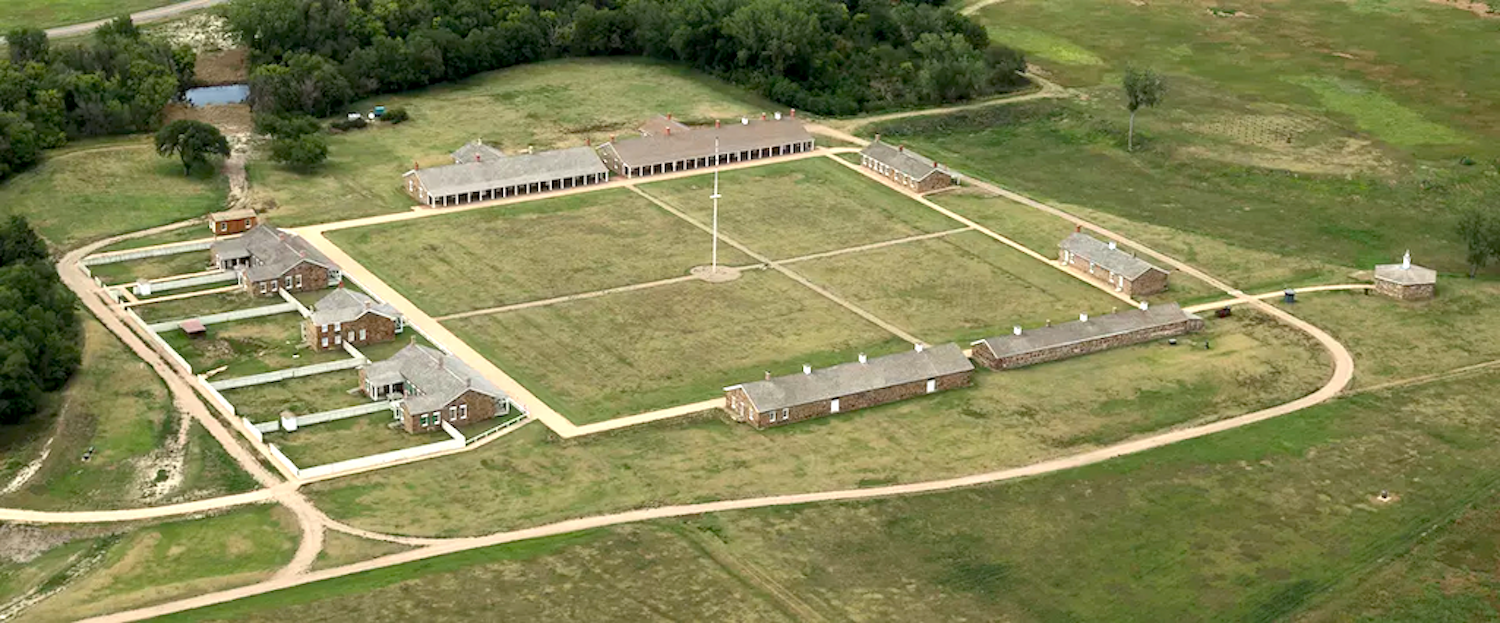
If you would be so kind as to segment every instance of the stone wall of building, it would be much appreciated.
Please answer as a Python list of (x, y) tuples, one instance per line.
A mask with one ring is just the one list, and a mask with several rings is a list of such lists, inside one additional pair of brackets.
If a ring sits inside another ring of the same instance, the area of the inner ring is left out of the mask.
[(1375, 289), (1378, 294), (1405, 301), (1425, 300), (1435, 297), (1435, 284), (1403, 285), (1378, 278), (1375, 282)]
[(1072, 254), (1070, 260), (1063, 250), (1059, 250), (1059, 261), (1064, 261), (1069, 268), (1092, 279), (1106, 284), (1130, 297), (1147, 296), (1167, 290), (1168, 273), (1157, 270), (1150, 270), (1134, 280), (1118, 277), (1110, 271), (1076, 254)]
[(972, 354), (975, 360), (986, 367), (997, 370), (1011, 369), (1088, 354), (1100, 351), (1198, 331), (1204, 327), (1204, 320), (1193, 318), (1161, 326), (1145, 328), (1138, 330), (1065, 345), (997, 358), (984, 341), (974, 347)]
[[(284, 289), (291, 292), (303, 292), (320, 290), (328, 287), (329, 271), (321, 266), (308, 262), (303, 262), (285, 273), (281, 278), (260, 282), (248, 282), (248, 291), (254, 296), (279, 296), (278, 291)], [(287, 277), (292, 279), (290, 288), (285, 285)], [(302, 277), (299, 282), (298, 276)]]
[[(402, 423), (406, 432), (415, 434), (441, 430), (441, 420), (445, 420), (457, 427), (480, 421), (494, 418), (502, 412), (499, 402), (495, 398), (476, 391), (470, 390), (435, 412), (411, 413), (403, 401), (402, 406)], [(467, 405), (467, 418), (459, 413), (459, 407)], [(424, 426), (421, 419), (423, 415), (428, 416), (428, 423)], [(503, 410), (508, 413), (508, 402)]]
[[(366, 313), (355, 320), (340, 324), (336, 332), (334, 325), (316, 326), (311, 319), (305, 319), (303, 334), (309, 345), (314, 351), (334, 350), (341, 349), (344, 342), (359, 346), (395, 340), (397, 324), (395, 320), (376, 313)], [(333, 339), (337, 333), (338, 340)]]
[[(782, 411), (759, 413), (751, 413), (743, 390), (733, 390), (725, 395), (731, 411), (737, 421), (746, 421), (759, 429), (789, 424), (832, 414), (830, 401), (826, 400), (788, 407), (784, 417)], [(839, 398), (840, 406), (839, 413), (847, 412), (926, 395), (926, 379), (916, 382), (893, 386), (845, 396)], [(972, 370), (936, 378), (935, 393), (968, 386), (972, 377)], [(734, 411), (736, 404), (740, 406), (739, 412)]]

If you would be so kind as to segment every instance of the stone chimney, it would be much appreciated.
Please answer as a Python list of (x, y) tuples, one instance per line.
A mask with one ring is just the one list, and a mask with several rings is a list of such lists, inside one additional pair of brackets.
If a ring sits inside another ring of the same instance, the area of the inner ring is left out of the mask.
[(529, 154), (533, 154), (535, 153), (534, 148), (534, 146), (530, 145), (528, 145), (527, 149), (527, 153)]
[(772, 379), (772, 375), (770, 371), (765, 371), (764, 374), (764, 379), (768, 381)]
[(666, 120), (670, 121), (671, 119), (672, 121), (672, 116), (673, 116), (671, 112), (667, 112), (665, 116)]
[(811, 375), (813, 367), (809, 364), (803, 364), (803, 375)]
[(879, 142), (880, 140), (880, 136), (882, 136), (878, 133), (877, 132), (874, 136), (874, 142)]
[(902, 144), (898, 146), (898, 152), (900, 152), (904, 153), (904, 144)]

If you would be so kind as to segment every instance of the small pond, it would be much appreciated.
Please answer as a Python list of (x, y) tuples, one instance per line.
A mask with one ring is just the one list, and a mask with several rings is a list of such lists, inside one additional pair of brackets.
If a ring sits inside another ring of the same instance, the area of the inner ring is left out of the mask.
[(242, 84), (194, 88), (187, 91), (184, 98), (189, 104), (195, 107), (242, 103), (247, 99), (249, 92), (248, 85)]

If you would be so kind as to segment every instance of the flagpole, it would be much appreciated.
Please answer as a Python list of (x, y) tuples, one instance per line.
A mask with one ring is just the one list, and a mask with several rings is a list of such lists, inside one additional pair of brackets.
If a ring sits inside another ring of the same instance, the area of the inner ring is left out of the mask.
[(711, 197), (713, 204), (712, 227), (713, 240), (712, 247), (711, 274), (717, 274), (717, 251), (719, 238), (718, 231), (718, 201), (720, 197), (719, 188), (719, 165), (720, 161), (719, 148), (719, 141), (716, 136), (715, 143), (715, 152), (714, 187), (713, 193)]

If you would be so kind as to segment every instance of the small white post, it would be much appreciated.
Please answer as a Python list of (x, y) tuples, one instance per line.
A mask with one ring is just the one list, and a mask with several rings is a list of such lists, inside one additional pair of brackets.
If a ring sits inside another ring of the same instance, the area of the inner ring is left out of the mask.
[(1409, 270), (1411, 267), (1411, 255), (1408, 249), (1403, 256), (1402, 269), (1405, 270)]

